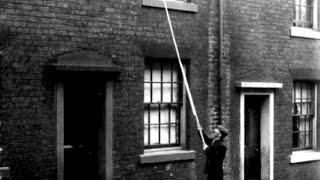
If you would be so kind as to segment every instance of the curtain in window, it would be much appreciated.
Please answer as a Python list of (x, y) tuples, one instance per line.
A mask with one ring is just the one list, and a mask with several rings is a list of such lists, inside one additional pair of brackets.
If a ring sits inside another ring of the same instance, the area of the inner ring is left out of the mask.
[(145, 106), (144, 111), (144, 145), (147, 147), (163, 146), (167, 146), (178, 145), (180, 141), (179, 137), (180, 121), (180, 115), (182, 104), (181, 99), (181, 85), (180, 78), (178, 75), (178, 67), (176, 63), (172, 62), (152, 62), (147, 62), (145, 67), (144, 80), (144, 102)]

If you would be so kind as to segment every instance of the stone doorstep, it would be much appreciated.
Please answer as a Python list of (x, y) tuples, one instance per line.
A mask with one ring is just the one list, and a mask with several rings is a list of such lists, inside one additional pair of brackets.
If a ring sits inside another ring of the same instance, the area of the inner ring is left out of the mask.
[(10, 176), (10, 168), (8, 167), (0, 167), (0, 179), (9, 178)]

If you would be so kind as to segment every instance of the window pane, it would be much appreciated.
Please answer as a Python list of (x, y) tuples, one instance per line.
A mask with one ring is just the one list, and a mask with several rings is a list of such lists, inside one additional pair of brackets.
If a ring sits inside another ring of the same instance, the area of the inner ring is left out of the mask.
[(163, 82), (171, 82), (171, 67), (169, 63), (168, 64), (164, 64), (163, 67)]
[(178, 91), (179, 89), (178, 84), (174, 83), (172, 89), (172, 102), (178, 102), (179, 100), (179, 96)]
[(171, 83), (164, 83), (163, 86), (163, 102), (171, 102)]
[(147, 125), (148, 123), (148, 118), (149, 118), (148, 114), (148, 110), (149, 109), (145, 108), (144, 113), (144, 124)]
[(158, 124), (159, 122), (159, 112), (158, 105), (151, 105), (150, 116), (150, 123), (153, 124)]
[(150, 85), (151, 87), (150, 83), (144, 83), (144, 103), (150, 103), (151, 101), (151, 90), (150, 87), (151, 89)]
[(299, 135), (299, 147), (301, 148), (305, 147), (305, 133), (303, 132), (302, 131)]
[(307, 103), (302, 103), (302, 113), (301, 111), (302, 115), (306, 115), (307, 113), (307, 109), (308, 111), (307, 107)]
[(301, 7), (301, 21), (305, 21), (303, 22), (307, 21), (307, 8), (305, 7)]
[(146, 82), (150, 82), (151, 81), (151, 77), (150, 66), (148, 65), (146, 65), (144, 75), (144, 81)]
[(295, 6), (295, 20), (300, 20), (300, 6)]
[(161, 83), (152, 83), (152, 102), (158, 103), (156, 102), (161, 102)]
[(294, 0), (295, 4), (300, 4), (300, 0), (295, 0), (295, 2)]
[(173, 78), (172, 76), (172, 81), (174, 82), (178, 82), (178, 70), (177, 72), (178, 68), (177, 64), (173, 64), (172, 67), (173, 71), (172, 69), (173, 72), (172, 73)]
[(144, 126), (144, 145), (148, 145), (148, 126)]
[(161, 142), (159, 143), (164, 144), (168, 144), (169, 142), (169, 129), (168, 125), (161, 125), (161, 133), (160, 131), (161, 135)]
[(293, 103), (292, 109), (292, 113), (295, 115), (298, 113), (297, 104), (298, 103)]
[(306, 126), (305, 124), (306, 131), (309, 131), (310, 129), (309, 130), (310, 126), (310, 119), (307, 119), (306, 122)]
[(171, 125), (170, 128), (170, 142), (173, 143), (177, 143), (177, 138), (176, 129), (176, 125)]
[(293, 131), (299, 131), (299, 123), (298, 125), (299, 121), (299, 117), (295, 116), (294, 118), (293, 116)]
[(296, 114), (301, 115), (301, 103), (296, 103)]
[(160, 82), (161, 80), (161, 70), (160, 63), (154, 63), (152, 66), (152, 81), (155, 82)]
[(310, 147), (311, 146), (310, 141), (310, 133), (308, 132), (306, 132), (306, 147)]
[(169, 111), (168, 106), (164, 105), (161, 105), (161, 123), (163, 124), (164, 123), (168, 123), (169, 121)]
[(302, 115), (300, 118), (299, 129), (299, 131), (305, 131), (305, 119)]
[(294, 102), (300, 102), (301, 94), (301, 83), (295, 83), (295, 96), (296, 100), (295, 98), (296, 101)]
[(170, 113), (171, 118), (170, 119), (171, 123), (176, 123), (177, 122), (176, 118), (178, 117), (176, 116), (177, 110), (175, 108), (171, 108)]
[(307, 87), (307, 84), (306, 83), (302, 83), (302, 94), (303, 102), (306, 102), (307, 94), (307, 89), (308, 91)]
[(310, 22), (310, 24), (312, 20), (313, 8), (312, 7), (308, 7), (307, 10), (306, 17), (306, 21)]
[(150, 128), (150, 145), (160, 144), (159, 143), (159, 126), (157, 125), (151, 125)]
[(292, 144), (294, 148), (300, 147), (299, 146), (299, 133), (297, 132), (298, 133), (293, 133), (292, 140), (293, 138), (293, 143)]

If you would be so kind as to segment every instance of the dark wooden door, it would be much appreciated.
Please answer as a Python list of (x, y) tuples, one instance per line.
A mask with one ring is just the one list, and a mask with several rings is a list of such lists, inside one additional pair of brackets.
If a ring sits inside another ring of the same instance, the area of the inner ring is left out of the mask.
[(261, 179), (261, 166), (260, 145), (260, 131), (261, 109), (261, 102), (257, 96), (246, 96), (245, 101), (245, 179), (248, 180), (257, 180)]
[(75, 179), (100, 179), (101, 172), (99, 156), (104, 153), (101, 151), (101, 138), (103, 140), (101, 128), (103, 128), (104, 110), (104, 88), (102, 83), (86, 82), (69, 82), (65, 84), (65, 106), (64, 113), (65, 111), (64, 124), (64, 180)]

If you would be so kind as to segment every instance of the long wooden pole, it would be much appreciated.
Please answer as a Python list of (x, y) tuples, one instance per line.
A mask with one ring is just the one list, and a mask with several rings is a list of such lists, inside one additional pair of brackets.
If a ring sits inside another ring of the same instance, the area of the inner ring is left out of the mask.
[(191, 106), (192, 112), (195, 118), (197, 123), (197, 127), (200, 133), (201, 138), (204, 147), (206, 146), (203, 135), (202, 128), (200, 124), (196, 110), (192, 96), (189, 85), (187, 79), (185, 71), (183, 65), (181, 61), (179, 50), (177, 45), (171, 21), (167, 5), (166, 0), (163, 0), (166, 13), (169, 25), (169, 26), (175, 49), (178, 59), (179, 64), (181, 71), (184, 83), (187, 93), (188, 98)]

